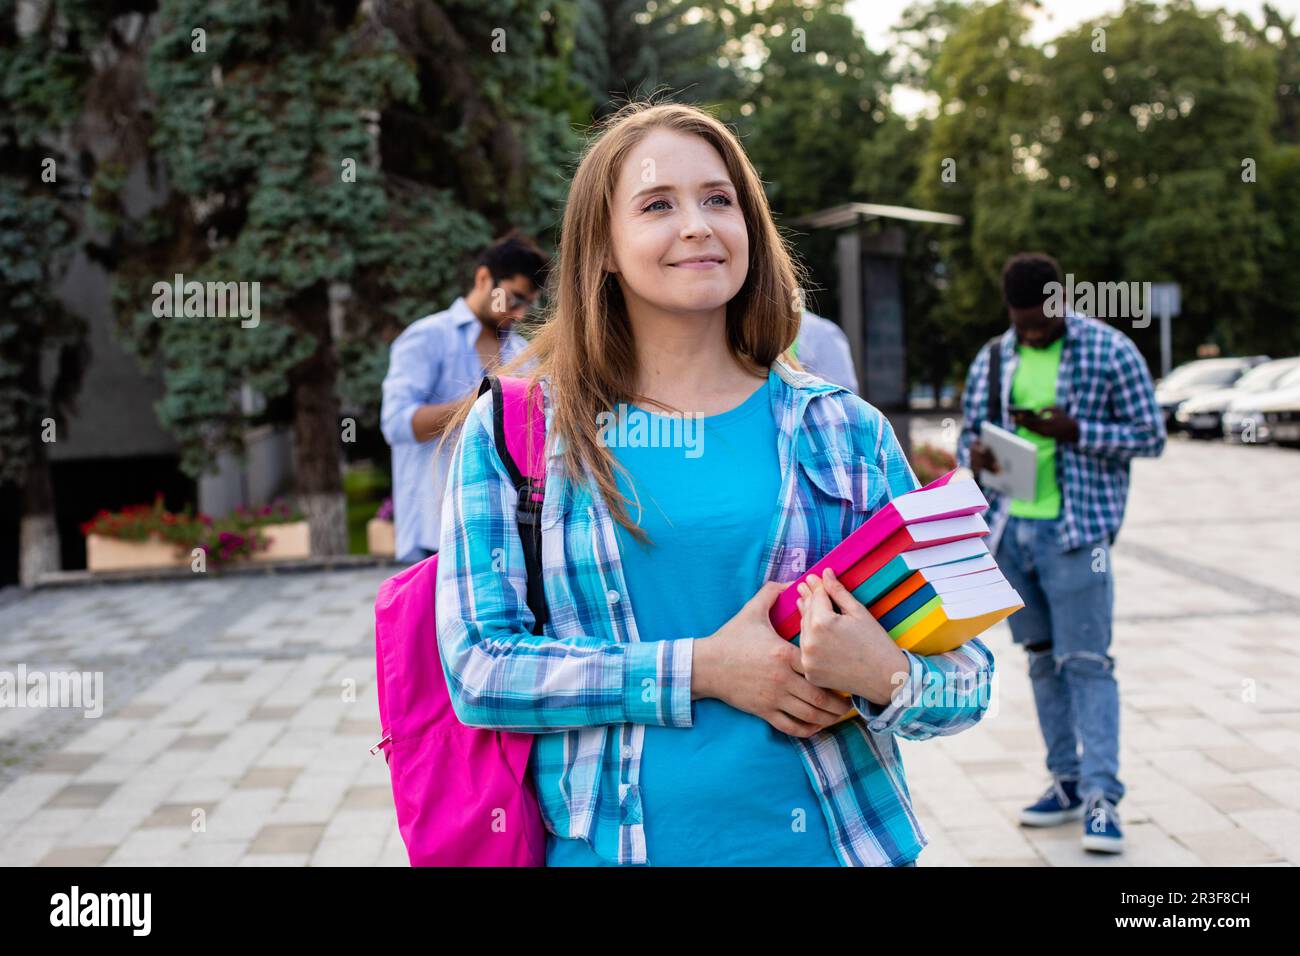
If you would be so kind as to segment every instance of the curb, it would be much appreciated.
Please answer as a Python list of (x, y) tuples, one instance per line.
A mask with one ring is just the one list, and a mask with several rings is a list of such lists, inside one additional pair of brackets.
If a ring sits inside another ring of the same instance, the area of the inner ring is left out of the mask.
[(108, 584), (127, 584), (164, 581), (171, 582), (222, 579), (230, 577), (281, 575), (320, 571), (345, 571), (371, 567), (399, 569), (408, 566), (391, 557), (370, 555), (337, 555), (301, 559), (261, 562), (255, 565), (237, 565), (218, 571), (195, 573), (187, 567), (171, 567), (94, 572), (83, 570), (49, 572), (43, 575), (27, 590), (33, 592), (40, 590)]

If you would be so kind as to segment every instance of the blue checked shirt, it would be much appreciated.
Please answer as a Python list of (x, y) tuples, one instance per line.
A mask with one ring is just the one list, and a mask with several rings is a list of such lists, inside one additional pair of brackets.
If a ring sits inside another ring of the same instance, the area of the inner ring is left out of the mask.
[[(382, 433), (391, 446), (395, 529), (395, 555), (399, 560), (408, 559), (419, 549), (437, 551), (440, 534), (441, 502), (452, 445), (450, 439), (440, 447), (437, 438), (418, 442), (412, 430), (413, 415), (423, 405), (461, 400), (476, 389), (485, 373), (475, 345), (483, 327), (463, 297), (458, 297), (448, 309), (414, 321), (391, 343), (389, 366), (383, 383), (380, 420)], [(499, 359), (503, 365), (528, 344), (513, 330), (503, 337)]]
[[(1101, 541), (1113, 541), (1122, 523), (1127, 499), (1131, 458), (1161, 454), (1167, 436), (1146, 363), (1131, 339), (1118, 330), (1094, 318), (1067, 312), (1065, 337), (1058, 374), (1055, 404), (1079, 422), (1079, 441), (1074, 444), (1057, 442), (1055, 461), (1062, 498), (1058, 543), (1062, 551)], [(968, 468), (970, 447), (988, 413), (989, 343), (984, 344), (970, 367), (963, 396), (964, 425), (958, 443), (958, 462)], [(1011, 386), (1018, 362), (1018, 340), (1013, 327), (1000, 336), (1002, 421), (994, 423), (1014, 432), (1010, 408)], [(988, 489), (991, 550), (995, 551), (1008, 516), (1009, 497)]]
[[(558, 435), (548, 453), (545, 497), (541, 514), (543, 575), (550, 616), (541, 636), (531, 634), (534, 617), (527, 605), (524, 556), (515, 521), (516, 492), (494, 447), (489, 392), (479, 398), (457, 444), (444, 501), (437, 593), (437, 637), (452, 704), (462, 724), (537, 734), (532, 758), (543, 821), (551, 833), (586, 840), (600, 857), (617, 864), (648, 863), (639, 778), (645, 725), (692, 727), (691, 674), (695, 634), (658, 642), (640, 642), (609, 509), (592, 482), (569, 480)], [(880, 707), (855, 694), (856, 716), (805, 739), (792, 736), (825, 816), (836, 855), (843, 866), (896, 866), (914, 860), (928, 840), (914, 813), (896, 740), (955, 734), (979, 721), (987, 708), (994, 657), (978, 638), (947, 654), (923, 657), (906, 652), (910, 670), (888, 704)], [(798, 371), (779, 359), (768, 372), (783, 483), (765, 549), (765, 580), (793, 581), (891, 498), (918, 487), (887, 420), (872, 406), (838, 386)], [(815, 516), (833, 502), (839, 502), (839, 527), (826, 527)], [(548, 383), (542, 382), (547, 419), (552, 418)]]

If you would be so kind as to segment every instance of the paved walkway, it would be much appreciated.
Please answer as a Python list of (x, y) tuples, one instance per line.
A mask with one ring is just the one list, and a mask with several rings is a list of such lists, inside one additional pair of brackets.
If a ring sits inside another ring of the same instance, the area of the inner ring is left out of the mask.
[[(363, 570), (42, 590), (0, 606), (0, 670), (99, 671), (104, 675), (104, 716), (88, 721), (76, 710), (0, 708), (0, 863), (11, 865), (405, 865), (383, 759), (367, 753), (377, 734), (371, 607), (377, 585), (390, 570)], [(1175, 441), (1162, 460), (1137, 462), (1129, 520), (1114, 551), (1119, 594), (1114, 652), (1123, 703), (1121, 738), (1128, 852), (1112, 860), (1083, 853), (1076, 825), (1034, 832), (1015, 825), (1016, 810), (1040, 792), (1047, 781), (1023, 658), (1003, 625), (988, 635), (999, 665), (994, 712), (977, 727), (954, 737), (902, 744), (911, 789), (930, 840), (921, 865), (1300, 864), (1300, 499), (1300, 452)]]

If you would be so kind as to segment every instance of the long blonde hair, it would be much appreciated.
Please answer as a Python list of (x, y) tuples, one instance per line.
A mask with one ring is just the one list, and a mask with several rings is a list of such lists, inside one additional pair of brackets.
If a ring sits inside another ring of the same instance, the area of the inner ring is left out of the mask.
[[(601, 441), (598, 415), (626, 403), (653, 401), (634, 392), (637, 376), (635, 343), (621, 290), (614, 275), (602, 267), (611, 243), (611, 205), (622, 163), (631, 149), (657, 128), (700, 136), (719, 153), (734, 184), (749, 236), (748, 272), (744, 284), (726, 307), (727, 346), (740, 365), (765, 374), (779, 355), (795, 369), (801, 366), (788, 354), (800, 327), (803, 272), (776, 227), (759, 177), (738, 139), (723, 123), (696, 107), (671, 103), (631, 102), (604, 120), (587, 144), (571, 183), (563, 218), (557, 260), (549, 271), (544, 320), (524, 350), (494, 373), (508, 376), (535, 362), (528, 375), (530, 389), (540, 378), (548, 379), (553, 413), (547, 447), (562, 435), (565, 466), (570, 475), (590, 474), (610, 508), (612, 516), (642, 544), (649, 538), (627, 515), (628, 499), (619, 492), (613, 469), (619, 462)], [(471, 393), (455, 411), (439, 443), (460, 430), (477, 397)]]

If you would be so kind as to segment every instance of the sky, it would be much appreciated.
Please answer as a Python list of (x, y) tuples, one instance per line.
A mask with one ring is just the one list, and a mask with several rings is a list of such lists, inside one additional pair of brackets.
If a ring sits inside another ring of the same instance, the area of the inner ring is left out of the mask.
[[(1041, 9), (1034, 17), (1036, 22), (1030, 36), (1036, 43), (1042, 43), (1081, 22), (1105, 14), (1118, 12), (1123, 6), (1122, 0), (1042, 0)], [(846, 10), (865, 35), (868, 45), (874, 52), (887, 50), (891, 42), (890, 29), (898, 23), (905, 8), (910, 5), (911, 0), (847, 0)], [(1198, 2), (1198, 6), (1206, 9), (1220, 7), (1232, 12), (1246, 12), (1257, 22), (1262, 22), (1263, 0), (1217, 0), (1217, 2)], [(915, 91), (895, 89), (893, 99), (893, 107), (905, 116), (923, 112), (927, 105), (926, 97)], [(1272, 0), (1272, 5), (1285, 16), (1295, 16), (1300, 20), (1300, 0)]]

